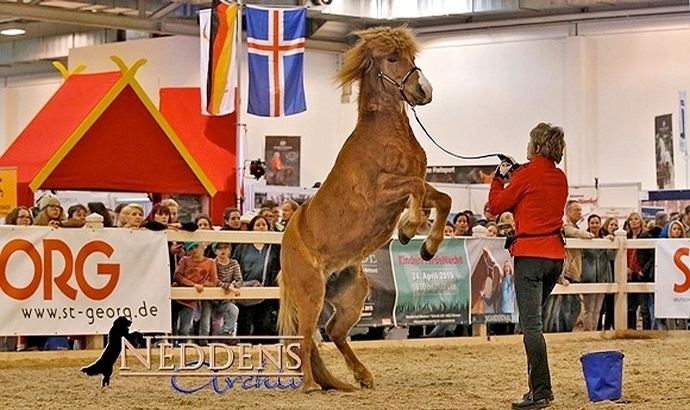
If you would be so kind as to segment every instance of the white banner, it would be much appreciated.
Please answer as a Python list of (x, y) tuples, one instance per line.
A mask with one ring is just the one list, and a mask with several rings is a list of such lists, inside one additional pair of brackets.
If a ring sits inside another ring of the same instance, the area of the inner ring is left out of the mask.
[(656, 259), (655, 282), (655, 316), (662, 318), (690, 318), (690, 239), (676, 240), (656, 240), (655, 255)]
[(128, 316), (133, 322), (131, 329), (146, 332), (170, 332), (170, 278), (166, 235), (160, 232), (134, 231), (119, 229), (56, 229), (34, 227), (20, 228), (0, 227), (0, 335), (61, 335), (106, 334), (118, 316)]

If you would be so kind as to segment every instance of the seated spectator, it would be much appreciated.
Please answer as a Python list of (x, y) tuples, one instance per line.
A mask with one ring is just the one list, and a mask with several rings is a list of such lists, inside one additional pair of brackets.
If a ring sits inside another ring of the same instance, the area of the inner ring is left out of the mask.
[[(253, 284), (264, 286), (277, 286), (277, 276), (280, 269), (280, 245), (274, 244), (252, 243), (239, 244), (233, 251), (232, 258), (238, 261), (242, 274), (244, 287)], [(277, 322), (278, 300), (267, 299), (257, 304), (249, 305), (244, 301), (238, 301), (239, 315), (237, 326), (237, 336), (254, 335), (277, 335), (276, 326)], [(257, 215), (250, 222), (248, 227), (249, 231), (268, 231), (269, 223), (265, 216)]]
[(59, 200), (54, 194), (46, 194), (39, 199), (37, 204), (38, 212), (34, 220), (34, 225), (39, 226), (50, 226), (56, 228), (62, 226), (63, 216), (63, 209)]
[(112, 216), (106, 206), (101, 202), (90, 202), (86, 205), (91, 213), (95, 213), (101, 215), (103, 218), (103, 227), (114, 227)]
[(452, 238), (455, 237), (455, 227), (453, 223), (447, 220), (444, 229), (444, 236)]
[(249, 230), (249, 225), (254, 218), (258, 215), (258, 213), (253, 211), (249, 211), (242, 215), (240, 219), (240, 223), (241, 225), (240, 230), (245, 231)]
[(119, 206), (124, 204), (119, 204), (117, 209), (118, 209), (116, 222), (116, 226), (124, 228), (127, 224), (128, 218), (131, 212), (131, 208), (128, 204), (121, 207)]
[(280, 207), (276, 202), (271, 200), (266, 200), (261, 205), (261, 209), (268, 208), (272, 215), (270, 218), (267, 218), (270, 224), (269, 229), (271, 231), (280, 231), (281, 227), (279, 222), (281, 217), (281, 211)]
[(497, 237), (498, 235), (498, 225), (494, 222), (487, 222), (485, 226), (486, 228), (486, 236), (489, 237)]
[(170, 216), (170, 211), (169, 207), (161, 203), (157, 203), (153, 205), (151, 210), (147, 216), (143, 219), (141, 227), (151, 230), (155, 231), (164, 230), (169, 228)]
[[(184, 247), (188, 255), (181, 259), (175, 271), (174, 280), (178, 286), (193, 287), (200, 293), (206, 287), (216, 287), (218, 280), (215, 262), (211, 259), (203, 256), (203, 250), (198, 242), (185, 242)], [(197, 307), (198, 301), (194, 300), (181, 300), (176, 301), (179, 305), (179, 324), (176, 332), (181, 336), (189, 336), (193, 325), (192, 321), (194, 309)]]
[(513, 214), (510, 212), (505, 212), (500, 215), (499, 220), (497, 225), (498, 231), (498, 237), (507, 237), (510, 233), (514, 233), (515, 229), (515, 226)]
[(121, 210), (125, 216), (124, 220), (125, 222), (122, 226), (123, 228), (134, 229), (140, 229), (144, 219), (144, 211), (143, 207), (139, 204), (135, 203), (131, 203)]
[(5, 218), (5, 224), (10, 225), (29, 226), (33, 224), (33, 217), (30, 210), (26, 207), (22, 206), (18, 206), (10, 211)]
[(63, 227), (70, 227), (74, 228), (83, 227), (86, 222), (86, 218), (88, 210), (84, 205), (80, 204), (76, 204), (69, 207), (67, 213), (67, 220), (63, 221), (62, 224)]
[[(219, 330), (214, 328), (214, 334), (231, 337), (234, 336), (239, 310), (235, 303), (228, 299), (214, 301), (206, 300), (201, 300), (201, 310), (199, 330), (199, 336), (208, 336), (210, 328), (212, 315), (221, 317), (223, 323)], [(242, 286), (242, 276), (239, 264), (236, 260), (230, 258), (231, 246), (229, 243), (213, 243), (212, 247), (216, 255), (215, 261), (218, 279), (217, 286), (223, 288), (226, 294), (231, 294), (235, 296), (239, 296), (241, 291), (237, 290)]]
[(472, 234), (471, 230), (469, 217), (464, 213), (460, 212), (454, 217), (453, 222), (455, 226), (455, 236), (471, 236)]
[(490, 212), (489, 208), (489, 204), (487, 201), (484, 206), (483, 213), (483, 218), (477, 221), (477, 223), (483, 226), (487, 226), (488, 223), (496, 223), (497, 218), (496, 215), (492, 215)]
[(119, 227), (123, 227), (126, 222), (126, 215), (123, 215), (123, 209), (127, 207), (129, 205), (124, 203), (119, 203), (116, 207), (114, 211), (115, 215), (114, 222), (115, 226)]
[[(664, 228), (669, 222), (669, 214), (663, 211), (658, 211), (655, 215), (653, 226), (649, 228), (648, 233), (654, 238), (660, 238)], [(681, 225), (682, 227), (682, 222)]]
[(265, 207), (260, 209), (259, 214), (260, 215), (264, 217), (268, 222), (268, 230), (271, 231), (275, 231), (275, 218), (274, 214), (271, 210), (270, 208)]
[(223, 225), (221, 230), (234, 230), (238, 231), (241, 230), (241, 213), (239, 209), (233, 207), (229, 207), (224, 210), (223, 217)]
[(296, 201), (292, 200), (287, 200), (281, 205), (282, 217), (280, 223), (279, 223), (282, 227), (281, 231), (284, 230), (295, 211), (298, 209), (299, 205)]
[[(199, 230), (213, 230), (213, 224), (210, 218), (206, 215), (200, 215), (195, 218), (194, 222), (197, 224)], [(214, 259), (216, 255), (213, 250), (210, 242), (203, 242), (202, 246), (204, 249), (204, 256)]]
[(173, 198), (167, 198), (161, 201), (161, 205), (167, 206), (170, 212), (170, 215), (168, 224), (170, 229), (181, 229), (181, 224), (179, 218), (179, 204)]

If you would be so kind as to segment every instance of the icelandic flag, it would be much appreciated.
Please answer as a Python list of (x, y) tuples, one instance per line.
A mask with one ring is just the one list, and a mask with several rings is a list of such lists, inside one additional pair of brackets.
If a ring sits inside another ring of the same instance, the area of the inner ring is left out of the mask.
[(262, 8), (246, 5), (246, 22), (249, 78), (248, 113), (260, 116), (271, 117), (296, 114), (306, 110), (303, 75), (306, 22), (306, 7), (283, 9)]
[(200, 79), (202, 115), (226, 115), (235, 111), (235, 92), (237, 85), (236, 26), (238, 11), (238, 5), (230, 5), (214, 0), (212, 9), (203, 10), (199, 13), (201, 34), (200, 57)]

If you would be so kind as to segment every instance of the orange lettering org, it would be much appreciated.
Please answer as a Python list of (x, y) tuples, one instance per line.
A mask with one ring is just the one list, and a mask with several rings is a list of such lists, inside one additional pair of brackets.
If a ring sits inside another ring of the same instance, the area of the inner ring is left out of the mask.
[(690, 255), (690, 248), (682, 247), (677, 250), (674, 254), (673, 261), (677, 268), (684, 274), (685, 280), (682, 284), (675, 283), (673, 287), (673, 291), (677, 293), (684, 293), (690, 289), (690, 269), (680, 258)]
[[(88, 298), (92, 300), (102, 300), (108, 297), (114, 290), (118, 282), (120, 274), (120, 264), (114, 263), (96, 263), (96, 274), (110, 276), (108, 281), (102, 288), (95, 288), (86, 280), (85, 263), (90, 256), (96, 253), (102, 254), (109, 258), (114, 251), (110, 245), (100, 240), (94, 240), (83, 245), (74, 258), (71, 250), (66, 243), (58, 239), (46, 239), (42, 240), (43, 248), (43, 256), (33, 243), (23, 239), (15, 239), (8, 242), (0, 252), (0, 290), (8, 296), (16, 300), (25, 300), (31, 297), (36, 293), (43, 281), (43, 300), (53, 300), (53, 283), (60, 292), (70, 299), (75, 301), (78, 291), (68, 283), (74, 273), (79, 290)], [(29, 284), (24, 287), (18, 288), (9, 283), (7, 276), (7, 265), (9, 260), (16, 252), (18, 257), (27, 257), (33, 266), (33, 276)], [(56, 277), (53, 271), (53, 260), (55, 252), (64, 259), (64, 268)]]

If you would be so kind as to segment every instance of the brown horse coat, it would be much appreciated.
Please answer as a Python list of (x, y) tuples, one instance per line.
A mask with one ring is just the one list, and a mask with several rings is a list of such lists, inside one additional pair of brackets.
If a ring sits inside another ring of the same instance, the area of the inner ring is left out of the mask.
[[(413, 236), (421, 222), (421, 209), (435, 207), (438, 216), (421, 250), (423, 259), (431, 259), (442, 241), (444, 225), (451, 206), (450, 197), (437, 191), (425, 182), (426, 156), (410, 127), (405, 104), (422, 105), (431, 102), (431, 86), (414, 63), (417, 46), (411, 31), (406, 28), (375, 28), (356, 33), (360, 38), (359, 43), (346, 53), (343, 66), (338, 76), (341, 85), (359, 83), (358, 120), (356, 127), (343, 146), (330, 173), (314, 197), (297, 209), (283, 236), (281, 258), (281, 307), (279, 317), (279, 327), (283, 335), (299, 335), (304, 337), (300, 351), (305, 391), (334, 388), (351, 391), (352, 386), (341, 382), (331, 375), (322, 363), (312, 339), (324, 301), (331, 303), (336, 311), (325, 326), (329, 336), (341, 352), (359, 384), (364, 387), (373, 387), (373, 376), (354, 354), (346, 340), (349, 332), (359, 319), (368, 291), (368, 282), (362, 271), (361, 261), (390, 240), (397, 226), (399, 239), (405, 244)], [(406, 207), (410, 210), (400, 219)]]

